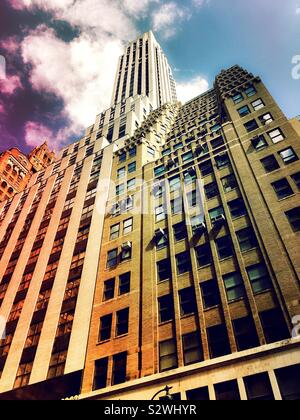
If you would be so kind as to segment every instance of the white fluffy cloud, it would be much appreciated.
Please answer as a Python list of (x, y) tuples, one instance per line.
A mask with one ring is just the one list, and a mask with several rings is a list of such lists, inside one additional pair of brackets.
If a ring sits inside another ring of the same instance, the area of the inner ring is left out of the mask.
[(153, 27), (154, 31), (161, 32), (165, 38), (169, 38), (173, 36), (176, 32), (178, 28), (178, 23), (182, 22), (182, 21), (190, 19), (191, 15), (190, 11), (186, 8), (183, 8), (174, 2), (168, 2), (170, 3), (165, 3), (161, 5), (158, 9), (154, 11), (152, 17)]
[(177, 88), (178, 100), (182, 102), (183, 103), (185, 103), (194, 98), (207, 91), (209, 87), (208, 81), (202, 77), (198, 76), (188, 81), (180, 83), (177, 83)]

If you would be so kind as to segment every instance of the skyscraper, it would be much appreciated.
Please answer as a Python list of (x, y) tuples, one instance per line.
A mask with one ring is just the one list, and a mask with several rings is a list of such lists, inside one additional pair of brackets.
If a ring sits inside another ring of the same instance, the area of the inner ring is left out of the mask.
[[(6, 327), (0, 349), (0, 398), (56, 399), (76, 396), (83, 399), (150, 399), (161, 389), (171, 385), (174, 399), (220, 400), (227, 399), (299, 399), (300, 356), (298, 331), (300, 308), (299, 272), (300, 190), (300, 145), (296, 125), (286, 118), (260, 79), (237, 65), (219, 74), (212, 89), (182, 106), (171, 98), (156, 104), (158, 90), (147, 97), (147, 89), (131, 96), (127, 86), (123, 104), (118, 83), (119, 68), (115, 88), (118, 98), (111, 108), (97, 117), (95, 125), (87, 129), (84, 138), (60, 152), (55, 164), (32, 177), (26, 190), (0, 206), (0, 314)], [(151, 33), (141, 38), (144, 49), (148, 39), (156, 45)], [(167, 85), (162, 85), (162, 98), (169, 95)], [(134, 49), (134, 42), (129, 53), (129, 65)], [(127, 66), (120, 65), (122, 78)], [(146, 65), (146, 52), (142, 59), (142, 68)]]

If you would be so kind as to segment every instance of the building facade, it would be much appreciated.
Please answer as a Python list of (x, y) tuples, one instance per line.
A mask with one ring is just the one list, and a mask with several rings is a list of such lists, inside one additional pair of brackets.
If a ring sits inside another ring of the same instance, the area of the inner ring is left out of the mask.
[(49, 166), (54, 160), (54, 153), (49, 150), (47, 143), (45, 143), (41, 146), (36, 148), (27, 156), (20, 152), (17, 148), (13, 148), (0, 154), (0, 201), (6, 200), (10, 198), (15, 194), (20, 192), (25, 189), (32, 174)]
[[(220, 73), (212, 89), (182, 106), (171, 98), (159, 104), (144, 92), (117, 99), (116, 104), (96, 118), (95, 125), (87, 129), (84, 137), (59, 153), (55, 163), (32, 176), (26, 190), (0, 205), (0, 314), (3, 326), (3, 337), (0, 347), (0, 399), (57, 399), (75, 397), (81, 399), (150, 399), (160, 389), (171, 385), (174, 399), (204, 400), (245, 399), (300, 399), (300, 347), (299, 328), (300, 300), (299, 280), (300, 218), (300, 138), (294, 124), (286, 118), (260, 79), (236, 66)], [(135, 42), (146, 50), (147, 34)], [(134, 50), (132, 43), (128, 67)], [(148, 55), (143, 53), (143, 66)]]

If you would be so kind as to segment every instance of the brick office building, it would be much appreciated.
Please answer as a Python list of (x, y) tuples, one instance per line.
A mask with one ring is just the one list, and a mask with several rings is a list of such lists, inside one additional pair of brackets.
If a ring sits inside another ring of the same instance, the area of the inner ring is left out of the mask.
[(54, 153), (49, 150), (47, 143), (43, 143), (42, 145), (37, 147), (27, 156), (20, 152), (17, 148), (13, 148), (0, 154), (0, 201), (6, 200), (10, 198), (15, 194), (20, 192), (25, 189), (32, 174), (49, 166), (54, 160)]
[[(160, 48), (151, 33), (130, 44), (119, 64), (126, 67), (116, 74), (125, 97), (119, 97), (109, 110), (99, 115), (80, 141), (61, 151), (54, 165), (32, 177), (26, 190), (0, 206), (0, 283), (1, 315), (7, 320), (5, 337), (0, 348), (1, 398), (62, 398), (77, 395), (83, 399), (150, 399), (160, 389), (170, 385), (175, 399), (299, 399), (300, 339), (291, 335), (300, 311), (299, 275), (300, 187), (300, 139), (295, 124), (286, 118), (260, 79), (237, 66), (221, 72), (211, 90), (183, 105), (169, 99), (155, 105), (146, 88), (152, 70), (152, 82), (160, 80), (159, 56), (152, 53)], [(135, 87), (141, 79), (145, 91), (130, 96), (130, 80)], [(150, 72), (143, 71), (147, 56), (153, 64)], [(158, 102), (159, 92), (153, 93)]]

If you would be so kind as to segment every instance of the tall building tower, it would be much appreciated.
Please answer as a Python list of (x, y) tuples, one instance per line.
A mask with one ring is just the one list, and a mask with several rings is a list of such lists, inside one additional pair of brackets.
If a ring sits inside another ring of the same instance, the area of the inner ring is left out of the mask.
[(177, 97), (175, 82), (172, 75), (172, 71), (165, 56), (151, 31), (150, 31), (127, 46), (124, 53), (119, 60), (118, 69), (115, 82), (111, 105), (113, 106), (131, 97), (140, 96), (147, 96), (153, 108), (155, 109), (169, 102), (176, 101)]
[(88, 128), (83, 138), (61, 151), (53, 164), (30, 179), (27, 189), (0, 206), (0, 312), (3, 334), (0, 346), (0, 399), (57, 399), (75, 397), (81, 399), (150, 399), (161, 389), (171, 385), (174, 399), (218, 400), (231, 399), (300, 399), (299, 315), (300, 311), (299, 265), (300, 233), (300, 138), (293, 124), (284, 115), (260, 79), (236, 66), (221, 73), (216, 79), (214, 88), (183, 106), (173, 100), (155, 109), (147, 96), (130, 97), (98, 116), (94, 126)]

